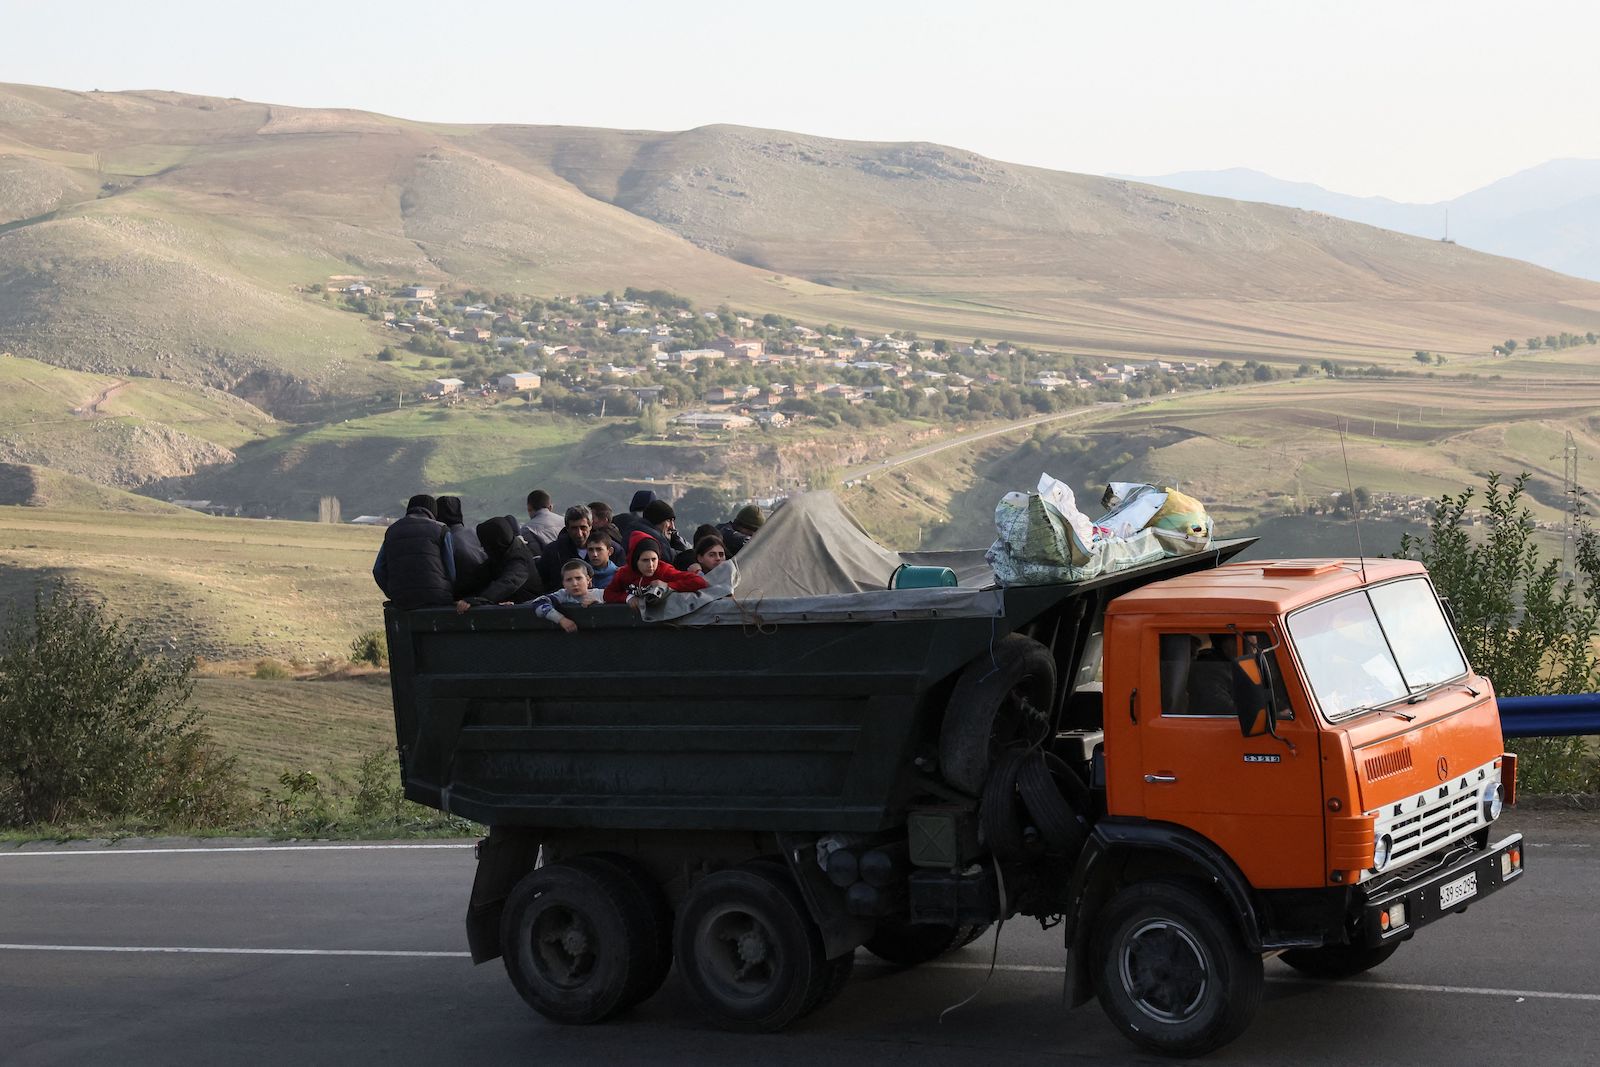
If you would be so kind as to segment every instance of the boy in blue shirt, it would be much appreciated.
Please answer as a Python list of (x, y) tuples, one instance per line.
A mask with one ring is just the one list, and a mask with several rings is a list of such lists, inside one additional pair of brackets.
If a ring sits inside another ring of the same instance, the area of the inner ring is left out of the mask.
[(604, 589), (618, 569), (617, 565), (611, 558), (614, 546), (603, 528), (596, 527), (590, 534), (585, 545), (585, 556), (592, 572), (590, 585), (595, 589)]

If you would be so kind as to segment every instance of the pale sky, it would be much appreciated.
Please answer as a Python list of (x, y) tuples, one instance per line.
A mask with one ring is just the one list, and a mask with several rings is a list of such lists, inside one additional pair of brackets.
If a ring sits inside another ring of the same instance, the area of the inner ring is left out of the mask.
[(1188, 2), (906, 2), (668, 2), (313, 2), (0, 0), (0, 80), (75, 89), (170, 89), (291, 105), (361, 108), (418, 120), (584, 125), (669, 131), (722, 122), (857, 139), (936, 141), (1010, 161), (1088, 173), (1154, 174), (1241, 166), (1347, 193), (1426, 202), (1446, 199), (1551, 158), (1600, 158), (1600, 3), (1531, 0)]

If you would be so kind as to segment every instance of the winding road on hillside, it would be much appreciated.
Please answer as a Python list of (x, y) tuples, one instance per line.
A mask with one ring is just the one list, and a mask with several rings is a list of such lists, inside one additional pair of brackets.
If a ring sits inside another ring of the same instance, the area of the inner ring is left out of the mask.
[(875, 462), (850, 469), (838, 475), (839, 481), (846, 485), (928, 457), (948, 449), (1032, 428), (1039, 425), (1098, 414), (1149, 402), (1143, 399), (1135, 401), (1104, 402), (1088, 407), (1041, 415), (1004, 424), (998, 427), (959, 435)]
[[(913, 970), (895, 971), (860, 951), (854, 976), (838, 1000), (781, 1035), (732, 1035), (704, 1026), (676, 974), (658, 994), (610, 1024), (563, 1028), (540, 1019), (519, 1000), (498, 961), (474, 968), (467, 957), (462, 920), (474, 873), (471, 841), (323, 844), (185, 840), (100, 846), (37, 844), (0, 851), (0, 1058), (10, 1067), (42, 1065), (296, 1063), (319, 1064), (717, 1064), (942, 1065), (1145, 1062), (1094, 1005), (1063, 1009), (1060, 933), (1023, 920), (1004, 925), (992, 976), (990, 939)], [(1590, 921), (1600, 844), (1600, 815), (1511, 812), (1503, 821), (1529, 838), (1528, 876), (1523, 884), (1424, 931), (1373, 974), (1341, 983), (1307, 982), (1278, 961), (1268, 962), (1266, 998), (1249, 1031), (1212, 1059), (1222, 1063), (1346, 1067), (1353, 1063), (1460, 1064), (1508, 1056), (1555, 1067), (1600, 1063), (1600, 925)]]

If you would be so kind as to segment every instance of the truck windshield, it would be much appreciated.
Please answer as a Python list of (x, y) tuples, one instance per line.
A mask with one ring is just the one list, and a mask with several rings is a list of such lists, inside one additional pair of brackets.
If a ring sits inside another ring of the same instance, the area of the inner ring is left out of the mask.
[(1294, 613), (1287, 624), (1311, 689), (1324, 714), (1332, 721), (1364, 709), (1398, 700), (1464, 674), (1467, 668), (1430, 584), (1420, 577), (1354, 592)]

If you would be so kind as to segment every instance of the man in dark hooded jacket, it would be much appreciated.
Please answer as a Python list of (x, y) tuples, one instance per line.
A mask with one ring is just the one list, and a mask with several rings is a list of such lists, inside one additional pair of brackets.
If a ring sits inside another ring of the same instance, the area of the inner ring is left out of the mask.
[(733, 558), (748, 542), (764, 523), (764, 516), (759, 506), (753, 503), (743, 506), (732, 520), (717, 527), (717, 533), (723, 538), (729, 559)]
[(458, 612), (465, 612), (475, 606), (525, 603), (541, 596), (544, 590), (538, 574), (537, 560), (527, 542), (519, 535), (516, 521), (510, 515), (487, 519), (476, 527), (477, 536), (487, 555), (489, 578), (487, 585), (475, 594), (458, 600), (456, 606)]
[(488, 582), (487, 556), (474, 530), (465, 526), (460, 498), (455, 496), (440, 496), (437, 501), (437, 519), (445, 525), (451, 536), (455, 569), (454, 591), (457, 598), (475, 593)]
[(676, 531), (674, 510), (668, 502), (658, 499), (651, 499), (645, 506), (641, 515), (630, 514), (615, 516), (614, 523), (622, 534), (624, 540), (631, 544), (633, 533), (645, 533), (660, 544), (659, 554), (663, 560), (673, 560), (679, 553), (691, 548)]
[(455, 565), (453, 541), (449, 530), (435, 518), (437, 504), (431, 495), (419, 494), (408, 500), (406, 515), (388, 527), (373, 567), (373, 577), (394, 607), (407, 610), (426, 607), (448, 607), (454, 600)]

